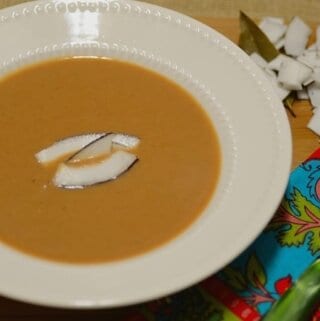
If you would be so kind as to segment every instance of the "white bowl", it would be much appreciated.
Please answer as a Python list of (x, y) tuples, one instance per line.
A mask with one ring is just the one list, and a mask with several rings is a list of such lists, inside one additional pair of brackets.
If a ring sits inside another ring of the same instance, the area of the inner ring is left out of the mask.
[(0, 74), (2, 75), (23, 65), (56, 56), (77, 55), (88, 56), (109, 56), (131, 61), (158, 71), (179, 83), (194, 95), (201, 103), (217, 129), (222, 146), (223, 162), (221, 177), (218, 188), (207, 208), (195, 224), (173, 241), (158, 249), (132, 259), (107, 264), (87, 265), (60, 264), (35, 258), (16, 251), (4, 245), (0, 245), (0, 294), (28, 302), (58, 307), (85, 308), (114, 307), (136, 303), (162, 296), (179, 290), (195, 283), (216, 272), (238, 255), (257, 237), (274, 213), (282, 197), (289, 174), (291, 159), (291, 141), (290, 130), (284, 108), (261, 71), (238, 47), (214, 30), (194, 20), (173, 11), (135, 1), (111, 1), (103, 0), (81, 1), (58, 0), (27, 3), (0, 11)]

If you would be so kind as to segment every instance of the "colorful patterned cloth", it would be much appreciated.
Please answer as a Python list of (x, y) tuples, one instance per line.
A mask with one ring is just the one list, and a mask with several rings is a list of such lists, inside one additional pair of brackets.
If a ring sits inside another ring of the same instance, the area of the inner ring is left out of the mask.
[[(275, 302), (297, 279), (308, 266), (319, 256), (320, 246), (320, 148), (292, 172), (284, 198), (277, 212), (266, 229), (250, 247), (228, 266), (217, 274), (197, 285), (172, 296), (155, 301), (147, 303), (137, 308), (137, 311), (127, 317), (124, 321), (256, 321), (261, 320)], [(316, 312), (312, 321), (320, 321), (320, 313)]]

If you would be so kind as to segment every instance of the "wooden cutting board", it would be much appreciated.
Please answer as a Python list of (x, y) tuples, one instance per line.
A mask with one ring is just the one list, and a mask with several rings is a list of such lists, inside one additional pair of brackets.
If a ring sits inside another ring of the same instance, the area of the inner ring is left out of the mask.
[[(75, 311), (56, 309), (51, 309), (29, 305), (0, 297), (0, 321), (16, 321), (20, 320), (45, 321), (60, 320), (58, 321), (69, 320), (94, 320), (115, 321), (120, 320), (120, 317), (128, 312), (129, 308), (125, 309), (89, 311)], [(319, 138), (305, 127), (312, 113), (311, 108), (308, 102), (299, 102), (294, 105), (295, 118), (288, 114), (288, 118), (290, 122), (293, 136), (293, 158), (292, 167), (294, 168), (319, 146)], [(238, 39), (239, 31), (237, 19), (207, 18), (197, 18), (201, 21), (216, 29), (236, 43)]]

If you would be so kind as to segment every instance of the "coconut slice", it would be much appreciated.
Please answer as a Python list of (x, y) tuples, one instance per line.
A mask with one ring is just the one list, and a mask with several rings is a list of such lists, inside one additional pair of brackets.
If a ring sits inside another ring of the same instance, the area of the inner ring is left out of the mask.
[(131, 149), (135, 147), (139, 144), (140, 140), (138, 137), (132, 136), (126, 134), (114, 133), (109, 133), (99, 138), (85, 146), (79, 151), (69, 158), (68, 162), (78, 162), (87, 159), (91, 159), (109, 154), (112, 150), (112, 146), (117, 145), (123, 147), (127, 149)]
[(108, 158), (104, 159), (102, 162), (83, 166), (72, 166), (71, 164), (65, 163), (60, 164), (53, 180), (54, 186), (70, 189), (81, 189), (85, 187), (109, 181), (115, 179), (132, 167), (138, 159), (135, 155), (125, 151), (117, 151)]
[(288, 27), (284, 24), (283, 19), (274, 17), (266, 17), (260, 22), (259, 26), (260, 28), (266, 35), (273, 44), (277, 43), (285, 33)]
[(39, 163), (43, 163), (43, 164), (51, 162), (59, 159), (67, 154), (73, 153), (99, 138), (105, 135), (104, 133), (95, 133), (91, 134), (88, 134), (71, 137), (69, 137), (55, 143), (47, 148), (40, 151), (35, 156)]
[(125, 134), (116, 133), (118, 134), (114, 134), (112, 142), (113, 142), (113, 144), (119, 145), (128, 149), (132, 149), (137, 147), (139, 145), (140, 141), (140, 140), (138, 137)]
[(302, 84), (311, 77), (312, 73), (312, 69), (304, 64), (298, 61), (291, 58), (287, 58), (281, 65), (278, 76), (278, 80), (286, 89), (291, 90), (302, 90)]
[(285, 43), (284, 47), (287, 54), (295, 57), (301, 55), (305, 49), (306, 45), (307, 45), (308, 39), (311, 33), (312, 32), (310, 27), (309, 26), (305, 24), (303, 20), (296, 16), (292, 20), (289, 25), (285, 36)]
[(310, 129), (315, 133), (320, 136), (320, 112), (316, 112), (311, 118), (307, 126)]
[(110, 153), (112, 148), (112, 145), (114, 134), (107, 134), (91, 142), (85, 146), (79, 151), (69, 158), (68, 162), (78, 162), (87, 159), (91, 159), (100, 156), (106, 155)]
[(307, 87), (308, 94), (312, 105), (313, 106), (317, 108), (319, 108), (320, 106), (320, 86), (315, 83), (313, 83)]

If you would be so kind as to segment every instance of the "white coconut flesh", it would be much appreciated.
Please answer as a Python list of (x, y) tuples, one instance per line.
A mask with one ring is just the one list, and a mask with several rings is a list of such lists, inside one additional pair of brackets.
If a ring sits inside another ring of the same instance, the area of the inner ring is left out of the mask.
[[(57, 187), (71, 188), (80, 188), (112, 180), (118, 177), (131, 167), (138, 159), (135, 155), (126, 151), (137, 147), (140, 142), (138, 137), (120, 133), (101, 133), (97, 134), (89, 134), (71, 137), (62, 140), (35, 154), (37, 161), (44, 164), (56, 161), (62, 161), (56, 172), (53, 182)], [(62, 156), (73, 154), (74, 154), (65, 161), (61, 160)], [(89, 163), (81, 161), (93, 159), (98, 161)]]
[(109, 133), (102, 136), (91, 142), (85, 146), (79, 151), (69, 158), (68, 162), (78, 162), (103, 156), (106, 156), (111, 153), (113, 147), (120, 147), (126, 149), (132, 149), (138, 146), (140, 140), (138, 137), (125, 134), (115, 133)]
[(318, 52), (317, 51), (309, 50), (305, 50), (301, 55), (297, 57), (297, 60), (303, 63), (311, 68), (316, 68), (320, 67), (320, 56)]
[(283, 19), (279, 18), (271, 17), (266, 17), (261, 21), (259, 25), (260, 29), (264, 32), (272, 43), (276, 44), (284, 35), (287, 29), (287, 27), (284, 23)]
[(315, 83), (314, 83), (310, 85), (309, 85), (307, 89), (310, 100), (313, 107), (318, 108), (320, 107), (320, 86)]
[(111, 152), (114, 134), (105, 134), (105, 135), (91, 142), (84, 147), (79, 151), (69, 158), (68, 162), (79, 162), (83, 160), (87, 160), (95, 158), (101, 156), (107, 156)]
[(312, 69), (306, 65), (294, 59), (287, 58), (281, 65), (279, 71), (278, 77), (278, 81), (286, 88), (290, 90), (302, 90), (302, 84), (310, 78), (312, 74)]
[(53, 179), (53, 183), (58, 187), (61, 187), (69, 189), (79, 189), (116, 179), (117, 178), (128, 170), (138, 160), (136, 155), (133, 154), (126, 151), (117, 151), (109, 157), (98, 163), (81, 166), (75, 166), (69, 163), (64, 163), (60, 164)]
[(311, 51), (316, 51), (317, 49), (317, 43), (316, 42), (312, 44), (304, 51), (308, 51), (306, 52)]
[(278, 56), (269, 62), (267, 68), (278, 72), (280, 70), (281, 66), (286, 60), (290, 59), (292, 59), (287, 56), (283, 54), (279, 54)]
[(284, 47), (285, 43), (285, 40), (286, 39), (282, 38), (274, 44), (276, 48), (277, 49), (279, 50)]
[(93, 134), (88, 134), (71, 137), (66, 138), (57, 142), (35, 154), (35, 156), (38, 162), (44, 164), (56, 161), (60, 159), (64, 156), (76, 152), (97, 139), (105, 135), (104, 133), (91, 133)]
[(304, 21), (298, 17), (294, 17), (290, 23), (287, 30), (285, 37), (285, 42), (284, 46), (286, 54), (296, 57), (303, 53), (307, 44), (310, 35), (312, 31), (310, 27), (304, 23)]
[[(53, 162), (59, 160), (66, 155), (74, 154), (72, 157), (74, 161), (88, 158), (92, 158), (104, 153), (106, 154), (111, 151), (112, 145), (120, 146), (127, 149), (131, 149), (137, 147), (141, 140), (138, 137), (119, 133), (90, 133), (92, 134), (87, 134), (70, 137), (61, 140), (35, 154), (35, 156), (38, 162), (44, 164)], [(83, 149), (88, 146), (90, 149)], [(96, 144), (92, 143), (96, 142)]]
[(125, 147), (125, 148), (130, 149), (136, 148), (139, 144), (140, 143), (140, 139), (138, 137), (130, 135), (125, 134), (121, 134), (117, 133), (118, 134), (114, 134), (113, 137), (112, 141), (114, 145)]
[(320, 86), (320, 68), (315, 68), (313, 74), (313, 79), (316, 85)]

